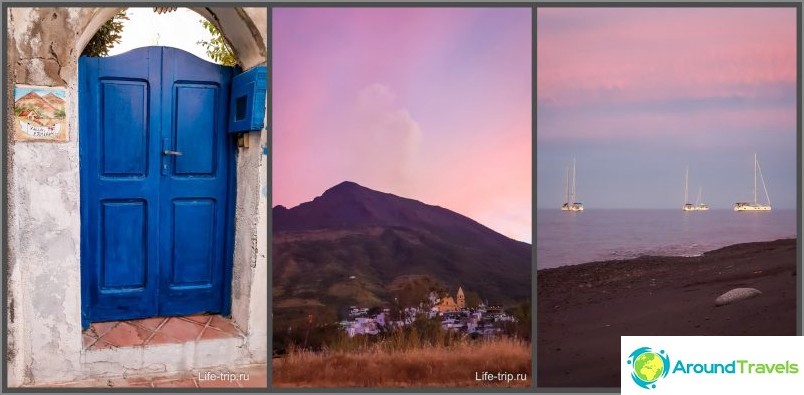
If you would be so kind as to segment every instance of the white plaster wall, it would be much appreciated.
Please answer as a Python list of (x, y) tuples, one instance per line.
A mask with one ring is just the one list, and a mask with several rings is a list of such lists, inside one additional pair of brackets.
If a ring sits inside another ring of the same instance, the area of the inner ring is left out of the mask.
[(265, 357), (261, 362), (267, 361), (268, 351), (268, 309), (268, 289), (267, 285), (268, 277), (268, 218), (267, 214), (268, 206), (267, 192), (268, 188), (268, 161), (267, 144), (268, 132), (262, 132), (259, 146), (261, 152), (259, 166), (259, 200), (257, 210), (257, 247), (255, 252), (257, 261), (251, 291), (251, 309), (249, 313), (251, 330), (249, 334), (249, 341), (254, 352)]
[[(18, 281), (9, 284), (15, 305), (15, 322), (10, 326), (17, 354), (11, 371), (22, 376), (10, 377), (10, 381), (19, 384), (30, 383), (36, 378), (54, 374), (69, 380), (75, 377), (80, 369), (79, 359), (81, 348), (80, 317), (80, 230), (78, 158), (77, 140), (72, 136), (68, 143), (9, 143), (8, 152), (10, 157), (8, 199), (10, 217), (8, 234), (9, 262)], [(51, 49), (49, 37), (42, 25), (36, 26), (45, 16), (31, 9), (17, 9), (9, 12), (10, 60), (30, 64), (23, 70), (15, 69), (11, 75), (22, 79), (27, 85), (66, 86), (68, 90), (68, 128), (74, 130), (77, 120), (75, 98), (76, 81), (64, 80), (61, 73), (71, 67), (64, 54)], [(73, 28), (80, 16), (77, 10), (60, 13), (55, 20), (49, 12), (49, 26)], [(37, 56), (42, 52), (50, 53), (51, 57)], [(22, 25), (25, 29), (13, 29)]]
[[(248, 134), (248, 148), (238, 149), (237, 174), (236, 232), (235, 237), (233, 278), (232, 291), (233, 295), (232, 318), (242, 329), (248, 332), (250, 352), (261, 362), (267, 361), (267, 339), (268, 333), (267, 314), (267, 278), (268, 274), (267, 233), (267, 156), (264, 148), (267, 144), (268, 132), (265, 128), (260, 132), (252, 132)], [(245, 12), (254, 22), (259, 29), (264, 48), (267, 48), (267, 11), (263, 8), (245, 8)], [(265, 57), (258, 64), (265, 65)]]
[[(267, 155), (261, 154), (261, 159), (259, 167), (259, 190), (260, 196), (256, 214), (258, 219), (256, 230), (257, 249), (254, 251), (256, 263), (252, 280), (250, 302), (248, 339), (250, 350), (256, 361), (262, 363), (267, 362), (268, 354), (268, 317), (270, 313), (268, 309), (268, 248), (267, 229), (268, 225), (267, 212)], [(260, 140), (265, 141), (267, 133), (263, 131)], [(264, 147), (266, 143), (262, 143), (260, 147)]]
[[(259, 142), (258, 184), (259, 188), (259, 195), (257, 208), (256, 243), (256, 264), (251, 293), (251, 309), (249, 313), (250, 321), (249, 325), (252, 329), (249, 334), (253, 352), (265, 356), (265, 362), (268, 357), (268, 315), (272, 313), (268, 311), (268, 265), (269, 261), (268, 216), (269, 203), (268, 198), (269, 181), (268, 176), (269, 170), (268, 143), (271, 114), (266, 111), (264, 122), (265, 128), (260, 135)], [(256, 25), (262, 27), (261, 33), (264, 45), (268, 49), (267, 34), (267, 10), (263, 8), (247, 8), (246, 11)]]
[[(179, 346), (181, 352), (170, 354), (167, 350), (120, 349), (98, 354), (82, 351), (80, 319), (80, 210), (78, 152), (77, 58), (86, 41), (114, 10), (97, 8), (18, 8), (9, 10), (9, 41), (8, 66), (10, 79), (18, 84), (67, 87), (69, 142), (61, 143), (8, 141), (8, 224), (9, 304), (14, 306), (14, 316), (9, 315), (8, 330), (13, 357), (9, 359), (9, 386), (40, 384), (89, 378), (92, 374), (119, 375), (133, 369), (178, 369), (189, 366), (195, 368), (210, 364), (263, 362), (267, 360), (267, 252), (267, 238), (259, 235), (266, 229), (267, 197), (259, 192), (266, 187), (266, 160), (261, 148), (265, 144), (267, 131), (249, 133), (250, 148), (239, 148), (237, 159), (237, 190), (234, 271), (241, 275), (233, 283), (233, 318), (247, 334), (243, 344), (201, 343)], [(221, 31), (239, 32), (233, 43), (247, 56), (251, 66), (265, 62), (265, 52), (254, 54), (254, 35), (250, 44), (242, 34), (247, 26), (232, 16), (260, 16), (259, 9), (234, 13), (225, 10)], [(267, 37), (266, 16), (261, 21), (249, 22), (252, 32), (255, 26), (263, 46)], [(13, 86), (8, 87), (9, 102), (13, 106)], [(131, 359), (138, 351), (143, 357)], [(7, 119), (6, 133), (11, 133)], [(160, 366), (159, 358), (166, 358)]]
[(65, 144), (19, 144), (9, 148), (17, 163), (31, 163), (30, 167), (16, 166), (8, 173), (18, 187), (8, 192), (15, 197), (12, 204), (16, 211), (18, 227), (10, 233), (9, 248), (15, 247), (14, 265), (20, 270), (23, 302), (16, 310), (20, 313), (25, 331), (24, 335), (26, 379), (51, 376), (55, 374), (68, 380), (78, 376), (81, 347), (80, 308), (80, 277), (79, 252), (80, 218), (78, 198), (77, 148), (73, 142)]
[[(7, 363), (8, 385), (13, 388), (22, 385), (25, 374), (26, 361), (30, 356), (30, 346), (26, 332), (24, 313), (27, 309), (21, 284), (23, 284), (23, 272), (20, 267), (9, 260), (6, 260), (8, 267), (4, 269), (8, 271), (8, 289), (9, 295), (8, 299), (6, 328), (7, 334), (8, 359)], [(12, 229), (16, 228), (16, 215), (9, 209), (8, 226)]]

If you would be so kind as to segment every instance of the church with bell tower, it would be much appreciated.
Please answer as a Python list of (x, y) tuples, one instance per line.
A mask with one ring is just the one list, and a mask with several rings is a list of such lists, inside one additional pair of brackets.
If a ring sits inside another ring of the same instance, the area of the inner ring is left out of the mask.
[(458, 311), (462, 310), (466, 307), (465, 296), (463, 289), (459, 286), (455, 299), (451, 296), (446, 296), (435, 306), (440, 313)]

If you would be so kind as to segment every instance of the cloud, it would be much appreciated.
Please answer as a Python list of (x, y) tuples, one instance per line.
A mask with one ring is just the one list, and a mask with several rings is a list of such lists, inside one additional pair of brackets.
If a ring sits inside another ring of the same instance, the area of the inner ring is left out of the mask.
[(419, 124), (412, 116), (408, 110), (398, 105), (396, 95), (389, 86), (379, 83), (373, 83), (358, 92), (350, 116), (346, 119), (345, 131), (346, 135), (343, 141), (350, 145), (342, 147), (347, 152), (354, 153), (349, 156), (351, 164), (349, 174), (354, 174), (370, 186), (383, 186), (401, 193), (408, 190), (412, 182), (415, 158), (421, 142), (421, 129)]

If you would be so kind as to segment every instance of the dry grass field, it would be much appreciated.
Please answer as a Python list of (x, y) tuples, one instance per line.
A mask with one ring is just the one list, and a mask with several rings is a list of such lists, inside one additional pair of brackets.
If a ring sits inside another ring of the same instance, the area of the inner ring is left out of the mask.
[(532, 378), (531, 365), (531, 343), (504, 338), (485, 341), (463, 342), (447, 346), (436, 346), (424, 345), (414, 348), (394, 349), (380, 344), (357, 351), (333, 351), (313, 352), (293, 349), (287, 356), (273, 360), (273, 386), (283, 388), (344, 388), (351, 387), (386, 388), (501, 387), (530, 387)]

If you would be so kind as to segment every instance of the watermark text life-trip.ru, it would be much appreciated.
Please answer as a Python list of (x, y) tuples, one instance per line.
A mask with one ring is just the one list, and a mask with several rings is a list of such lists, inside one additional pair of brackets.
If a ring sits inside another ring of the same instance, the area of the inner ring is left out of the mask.
[(521, 373), (497, 372), (492, 372), (484, 371), (482, 372), (475, 372), (475, 381), (504, 381), (508, 383), (515, 381), (527, 381), (527, 373)]
[(249, 373), (222, 372), (204, 371), (206, 372), (198, 372), (198, 377), (197, 377), (199, 381), (249, 381)]

